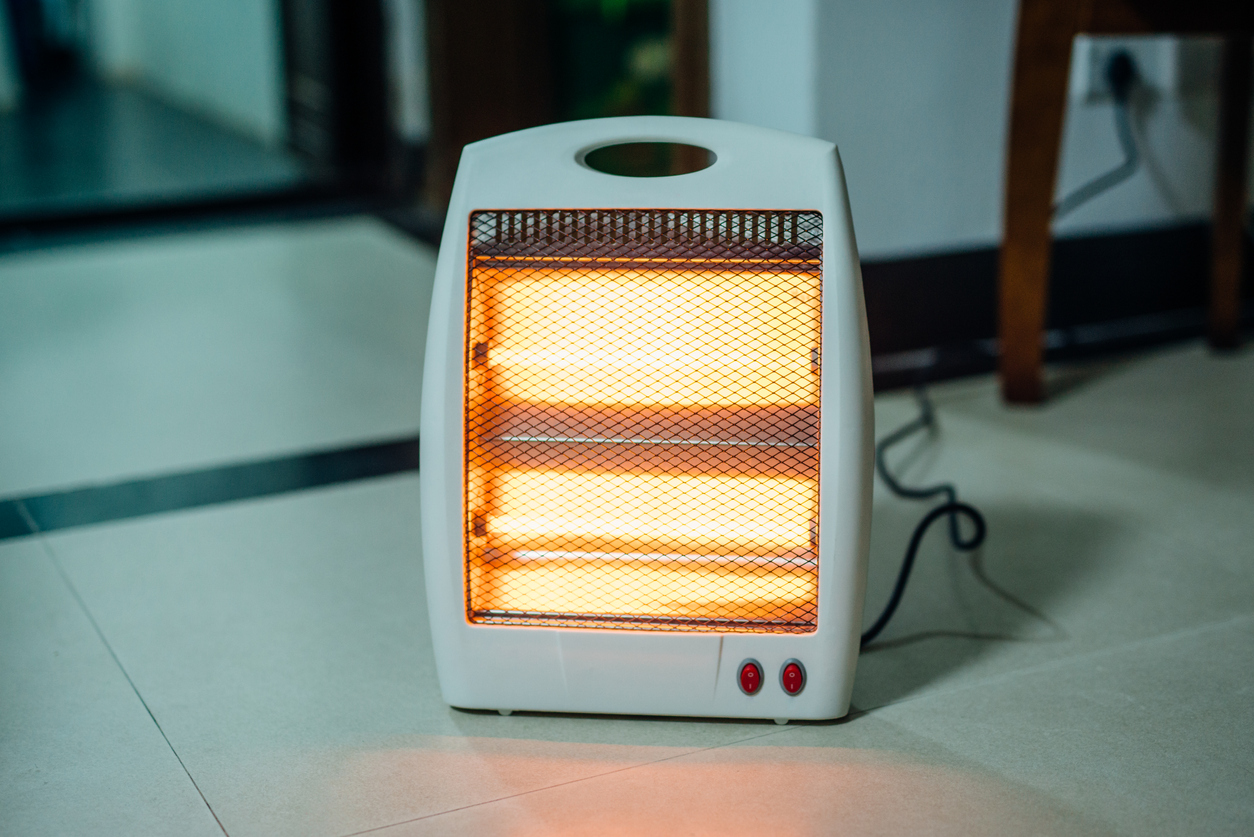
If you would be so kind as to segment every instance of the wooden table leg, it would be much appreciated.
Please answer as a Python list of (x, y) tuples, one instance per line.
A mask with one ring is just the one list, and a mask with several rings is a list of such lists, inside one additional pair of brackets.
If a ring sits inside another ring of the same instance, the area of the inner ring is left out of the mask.
[(430, 99), (431, 133), (427, 150), (426, 203), (442, 212), (447, 208), (463, 145), (485, 138), (550, 122), (554, 117), (555, 86), (551, 74), (546, 0), (425, 0)]
[(1247, 209), (1247, 157), (1249, 133), (1251, 90), (1251, 40), (1249, 36), (1232, 36), (1225, 40), (1222, 63), (1219, 135), (1212, 227), (1212, 269), (1209, 308), (1208, 337), (1213, 348), (1234, 348), (1238, 342), (1244, 229)]
[[(676, 116), (710, 117), (710, 69), (708, 0), (671, 0), (671, 63), (672, 111)], [(672, 174), (681, 174), (700, 170), (709, 164), (706, 153), (692, 146), (680, 146), (672, 161)]]
[(1054, 0), (1024, 0), (1020, 3), (1012, 95), (999, 286), (1000, 375), (1003, 398), (1011, 403), (1035, 403), (1043, 400), (1043, 337), (1049, 281), (1052, 206), (1066, 101), (1071, 45), (1079, 23), (1077, 3)]

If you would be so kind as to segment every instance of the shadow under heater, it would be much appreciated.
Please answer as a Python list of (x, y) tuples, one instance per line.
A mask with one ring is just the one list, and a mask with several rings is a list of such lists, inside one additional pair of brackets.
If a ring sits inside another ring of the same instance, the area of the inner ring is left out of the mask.
[[(817, 248), (761, 246), (771, 236), (795, 244), (799, 231), (817, 238), (822, 219), (815, 213), (775, 213), (618, 211), (599, 213), (629, 246), (633, 231), (643, 244), (632, 251), (590, 256), (585, 242), (573, 256), (511, 248), (506, 223), (559, 224), (559, 213), (475, 213), (472, 230), (466, 390), (466, 498), (467, 610), (472, 622), (675, 630), (811, 631), (817, 612), (818, 413), (821, 264)], [(667, 235), (648, 224), (684, 226), (682, 246), (650, 254)], [(518, 240), (537, 240), (539, 225)]]

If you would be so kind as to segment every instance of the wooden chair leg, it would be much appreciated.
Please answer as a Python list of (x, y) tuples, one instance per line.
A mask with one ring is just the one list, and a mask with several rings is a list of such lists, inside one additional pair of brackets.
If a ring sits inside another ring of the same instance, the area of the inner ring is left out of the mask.
[(1052, 207), (1066, 99), (1071, 45), (1078, 26), (1078, 3), (1053, 0), (1024, 0), (1020, 3), (1012, 96), (999, 285), (1000, 376), (1003, 399), (1013, 403), (1035, 403), (1043, 400), (1043, 337), (1049, 281)]
[(1240, 292), (1247, 189), (1247, 158), (1250, 117), (1251, 85), (1251, 40), (1249, 36), (1233, 36), (1225, 40), (1221, 76), (1219, 136), (1212, 224), (1212, 270), (1210, 291), (1208, 333), (1210, 345), (1221, 350), (1237, 346), (1241, 296)]

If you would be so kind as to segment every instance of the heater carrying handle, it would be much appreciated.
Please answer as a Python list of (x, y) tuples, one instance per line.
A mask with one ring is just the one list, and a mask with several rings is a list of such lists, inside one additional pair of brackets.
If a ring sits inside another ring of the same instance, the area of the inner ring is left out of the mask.
[[(552, 207), (805, 209), (844, 214), (836, 146), (824, 140), (756, 126), (711, 119), (662, 116), (632, 116), (557, 123), (498, 136), (469, 145), (463, 153), (452, 204), (494, 209)], [(609, 174), (590, 167), (585, 160), (591, 152), (613, 145), (654, 142), (692, 145), (712, 151), (715, 161), (704, 169), (679, 175), (643, 177)]]
[[(720, 164), (725, 168), (728, 164), (728, 159), (735, 160), (737, 156), (733, 143), (726, 142), (726, 133), (722, 126), (727, 123), (719, 123), (712, 120), (677, 120), (680, 124), (668, 121), (667, 130), (661, 131), (636, 130), (624, 132), (619, 125), (605, 126), (609, 129), (604, 137), (585, 144), (573, 155), (576, 163), (601, 175), (613, 177), (634, 176), (629, 174), (605, 171), (590, 162), (588, 158), (594, 153), (619, 146), (644, 144), (673, 145), (700, 150), (709, 153), (709, 163), (692, 171), (670, 174), (662, 177), (680, 177), (698, 172)], [(598, 121), (611, 121), (621, 124), (619, 119)], [(639, 124), (633, 119), (630, 128)]]
[[(719, 120), (684, 117), (644, 116), (597, 119), (564, 124), (573, 127), (578, 126), (580, 146), (573, 156), (576, 163), (602, 176), (619, 177), (625, 176), (600, 171), (587, 163), (588, 155), (599, 150), (619, 145), (643, 143), (674, 144), (691, 146), (711, 152), (713, 158), (708, 166), (697, 171), (669, 176), (682, 177), (717, 167), (722, 170), (753, 165), (752, 161), (780, 154), (780, 141), (801, 140), (811, 144), (814, 140), (774, 130)], [(719, 175), (732, 172), (718, 171)]]

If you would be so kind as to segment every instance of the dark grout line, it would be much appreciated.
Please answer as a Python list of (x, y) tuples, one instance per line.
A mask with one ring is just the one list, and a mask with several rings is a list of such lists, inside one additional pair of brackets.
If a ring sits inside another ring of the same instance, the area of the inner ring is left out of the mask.
[(0, 501), (0, 540), (26, 536), (36, 533), (30, 527), (22, 513), (22, 508), (19, 501), (15, 500)]
[(267, 496), (328, 485), (417, 470), (419, 461), (418, 440), (416, 436), (393, 441), (291, 456), (33, 496), (0, 501), (0, 540), (74, 527)]
[[(58, 573), (117, 667), (124, 677), (207, 808), (225, 837), (229, 837), (227, 830), (201, 790), (184, 762), (173, 746), (164, 730), (104, 634), (98, 623), (46, 540), (41, 538), (41, 545), (44, 552)], [(39, 527), (21, 500), (14, 501), (20, 513), (35, 535), (40, 533)]]

